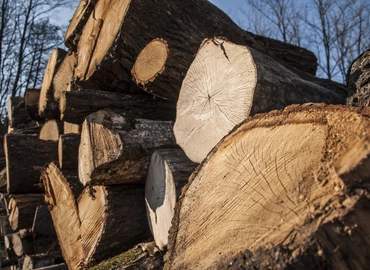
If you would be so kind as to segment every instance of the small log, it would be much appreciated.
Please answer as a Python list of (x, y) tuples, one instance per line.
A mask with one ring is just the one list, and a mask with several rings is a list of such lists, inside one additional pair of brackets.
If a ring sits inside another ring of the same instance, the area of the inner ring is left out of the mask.
[(27, 229), (32, 227), (33, 222), (36, 210), (39, 205), (45, 205), (44, 198), (44, 194), (14, 194), (10, 196), (9, 209), (9, 223), (13, 231), (17, 231), (23, 229)]
[(370, 106), (370, 70), (369, 66), (370, 62), (370, 50), (367, 50), (356, 59), (352, 63), (347, 73), (346, 82), (347, 80), (347, 86), (349, 90), (349, 96), (347, 100), (347, 106), (359, 106), (361, 107)]
[(80, 141), (81, 135), (79, 134), (64, 134), (59, 136), (58, 147), (59, 165), (61, 169), (77, 169), (78, 167), (78, 152)]
[(118, 254), (133, 247), (133, 246), (150, 237), (150, 232), (146, 218), (144, 199), (144, 186), (127, 186), (115, 185), (113, 186), (99, 186), (87, 187), (83, 192), (78, 203), (79, 214), (81, 221), (81, 241), (84, 255), (82, 258), (84, 267), (89, 267), (94, 264)]
[(50, 163), (42, 173), (42, 178), (45, 188), (45, 200), (49, 208), (62, 252), (64, 259), (71, 269), (75, 269), (84, 256), (80, 240), (80, 228), (81, 224), (77, 207), (77, 198), (81, 195), (83, 188), (77, 176), (77, 172), (69, 171), (65, 170), (61, 171), (55, 163)]
[(23, 268), (23, 270), (40, 269), (44, 267), (51, 266), (55, 264), (56, 263), (60, 264), (63, 260), (60, 258), (56, 258), (56, 257), (45, 254), (37, 254), (29, 256), (27, 254), (24, 259)]
[(150, 157), (152, 153), (160, 147), (171, 146), (175, 145), (171, 121), (160, 121), (137, 119), (133, 121), (111, 111), (99, 111), (88, 116), (83, 124), (79, 152), (79, 164), (78, 168), (80, 181), (85, 185), (95, 185), (104, 183), (104, 185), (130, 183), (144, 183), (146, 176)]
[(44, 76), (39, 98), (39, 102), (38, 106), (39, 106), (38, 112), (41, 117), (45, 117), (47, 119), (57, 119), (59, 116), (59, 104), (54, 98), (53, 78), (61, 63), (67, 54), (67, 52), (61, 49), (57, 48), (53, 50), (53, 51), (49, 59)]
[(73, 74), (76, 63), (76, 60), (75, 53), (71, 52), (68, 52), (68, 53), (64, 58), (58, 69), (54, 75), (52, 82), (54, 91), (54, 99), (58, 102), (63, 91), (69, 91), (73, 89), (74, 89), (73, 82), (72, 83), (73, 78)]
[(38, 106), (40, 95), (40, 89), (26, 89), (25, 96), (25, 104), (26, 110), (30, 118), (35, 121), (42, 121), (45, 119), (44, 118), (39, 116), (38, 111)]
[(40, 131), (39, 138), (40, 140), (53, 141), (58, 141), (59, 139), (59, 135), (63, 134), (64, 132), (63, 127), (64, 129), (64, 124), (62, 121), (58, 120), (48, 120), (43, 126)]
[(40, 167), (54, 160), (58, 160), (57, 142), (51, 141), (45, 141), (39, 140), (37, 135), (31, 135), (19, 133), (10, 133), (5, 136), (4, 149), (5, 149), (7, 169), (7, 185), (8, 193), (39, 193), (43, 192), (43, 188), (40, 182)]
[(78, 50), (77, 49), (77, 45), (81, 35), (83, 27), (84, 27), (86, 23), (98, 0), (81, 0), (70, 22), (65, 34), (64, 41), (65, 45), (70, 49), (74, 51)]
[(162, 250), (168, 245), (168, 231), (171, 225), (172, 218), (174, 214), (174, 207), (181, 193), (182, 188), (188, 181), (189, 177), (197, 165), (189, 160), (181, 149), (162, 149), (154, 152), (151, 157), (145, 188), (145, 198), (148, 220), (156, 245)]
[(25, 125), (26, 123), (31, 121), (31, 120), (26, 110), (25, 103), (25, 98), (21, 97), (10, 97), (8, 100), (8, 113), (9, 127), (14, 128), (15, 128), (19, 125)]
[(344, 103), (344, 99), (335, 93), (327, 89), (308, 81), (302, 79), (269, 57), (255, 50), (217, 38), (206, 40), (199, 50), (183, 82), (177, 106), (177, 115), (174, 130), (177, 143), (182, 147), (186, 154), (192, 161), (200, 163), (215, 145), (238, 124), (249, 116), (275, 109), (282, 109), (291, 104), (300, 104), (308, 102)]
[(81, 132), (81, 125), (71, 123), (67, 122), (64, 122), (64, 126), (63, 131), (64, 129), (64, 134), (80, 134)]
[(82, 124), (86, 117), (90, 114), (105, 108), (118, 109), (127, 114), (137, 118), (143, 118), (157, 120), (174, 120), (176, 107), (174, 102), (167, 102), (155, 99), (150, 95), (134, 95), (114, 93), (96, 90), (83, 90), (79, 91), (72, 91), (63, 93), (60, 100), (60, 104), (61, 120), (78, 124)]
[[(165, 269), (220, 269), (225, 268), (225, 262), (232, 263), (236, 255), (248, 249), (248, 254), (257, 255), (253, 260), (259, 260), (258, 254), (259, 250), (271, 250), (276, 262), (291, 262), (298, 258), (302, 266), (287, 268), (273, 264), (272, 269), (314, 269), (318, 268), (305, 266), (306, 262), (322, 257), (329, 269), (342, 269), (344, 261), (349, 269), (363, 269), (370, 263), (369, 243), (363, 235), (369, 235), (369, 215), (370, 195), (366, 189), (340, 178), (349, 170), (340, 168), (335, 163), (346, 155), (352, 155), (349, 150), (356, 144), (361, 143), (370, 130), (370, 111), (350, 109), (343, 106), (328, 106), (320, 105), (291, 106), (282, 111), (276, 111), (251, 117), (238, 126), (215, 147), (190, 178), (177, 205), (170, 235)], [(310, 246), (316, 248), (316, 252), (310, 254), (303, 251)], [(270, 247), (280, 247), (286, 250), (279, 253)], [(364, 186), (369, 185), (369, 177), (361, 180)], [(359, 158), (360, 163), (368, 158)], [(359, 153), (363, 157), (368, 156), (369, 149), (366, 155)], [(265, 268), (261, 265), (257, 269)]]
[(15, 254), (20, 257), (26, 255), (31, 255), (35, 253), (34, 247), (33, 236), (32, 232), (31, 232), (26, 229), (22, 230), (21, 230), (17, 233), (13, 233), (12, 236), (12, 248)]

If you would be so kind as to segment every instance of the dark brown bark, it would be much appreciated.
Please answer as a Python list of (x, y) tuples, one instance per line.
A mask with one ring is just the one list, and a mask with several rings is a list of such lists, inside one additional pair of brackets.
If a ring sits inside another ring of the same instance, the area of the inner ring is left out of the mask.
[(8, 113), (9, 125), (11, 128), (15, 128), (19, 125), (25, 125), (26, 123), (31, 121), (31, 120), (26, 110), (25, 103), (25, 98), (21, 97), (10, 97), (8, 101)]
[(43, 269), (43, 267), (46, 267), (51, 266), (55, 264), (59, 264), (63, 262), (64, 261), (60, 258), (56, 257), (45, 254), (37, 254), (29, 256), (25, 256), (23, 269)]
[(61, 169), (77, 169), (78, 167), (78, 150), (80, 142), (81, 135), (79, 134), (64, 134), (59, 137), (58, 146), (59, 165)]
[(58, 120), (48, 120), (43, 126), (40, 131), (39, 138), (40, 140), (53, 141), (58, 141), (59, 139), (59, 135), (63, 134), (64, 132), (64, 124), (62, 121)]
[(40, 121), (44, 120), (44, 118), (39, 116), (38, 111), (38, 107), (40, 92), (42, 90), (38, 89), (26, 89), (25, 96), (25, 106), (28, 114), (31, 119), (35, 121)]
[(21, 230), (17, 233), (13, 233), (12, 236), (12, 247), (15, 254), (20, 257), (26, 255), (31, 255), (35, 253), (34, 247), (33, 236), (32, 232), (31, 232), (26, 229), (22, 229), (24, 230)]
[(51, 266), (40, 267), (36, 269), (40, 270), (68, 270), (68, 266), (64, 263), (60, 263), (59, 264), (49, 265)]
[[(7, 181), (6, 164), (5, 159), (4, 157), (4, 162), (0, 162), (3, 163), (4, 163), (5, 166), (3, 170), (1, 170), (0, 175), (0, 192), (2, 193), (6, 193), (7, 191)], [(0, 166), (3, 167), (3, 165)]]
[(0, 236), (3, 237), (6, 235), (11, 233), (12, 231), (12, 230), (9, 224), (9, 221), (6, 215), (2, 215), (1, 217), (0, 215)]
[(60, 104), (61, 120), (72, 123), (81, 124), (84, 120), (86, 116), (99, 110), (107, 108), (113, 109), (117, 109), (130, 116), (137, 118), (142, 118), (164, 120), (174, 120), (176, 107), (175, 103), (155, 99), (150, 95), (134, 95), (106, 92), (107, 91), (91, 90), (82, 90), (80, 91), (72, 91), (63, 93), (60, 100)]
[(40, 168), (51, 161), (58, 160), (57, 142), (40, 140), (37, 135), (32, 135), (17, 133), (10, 133), (5, 136), (4, 148), (6, 153), (7, 167), (7, 185), (8, 193), (40, 193), (44, 191), (40, 181)]
[(140, 119), (132, 120), (128, 118), (107, 110), (97, 112), (88, 116), (83, 125), (79, 150), (79, 177), (81, 182), (85, 185), (90, 185), (103, 184), (107, 185), (129, 183), (144, 183), (146, 176), (150, 157), (153, 152), (159, 148), (164, 147), (172, 147), (176, 146), (172, 130), (173, 122), (169, 121), (160, 121)]

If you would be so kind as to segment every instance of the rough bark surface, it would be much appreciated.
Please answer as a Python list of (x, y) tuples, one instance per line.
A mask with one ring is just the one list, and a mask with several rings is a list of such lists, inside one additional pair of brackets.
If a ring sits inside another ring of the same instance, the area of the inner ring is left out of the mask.
[(304, 80), (269, 57), (251, 48), (235, 44), (218, 38), (205, 40), (202, 45), (183, 82), (177, 106), (177, 114), (174, 129), (177, 143), (182, 147), (188, 157), (195, 162), (201, 162), (215, 145), (238, 124), (249, 116), (275, 109), (282, 109), (291, 104), (300, 104), (308, 102), (322, 102), (338, 104), (344, 104), (345, 100), (335, 93), (309, 81)]
[(48, 120), (43, 126), (40, 131), (39, 138), (40, 140), (51, 141), (58, 141), (59, 139), (59, 135), (63, 134), (64, 132), (63, 127), (64, 129), (64, 124), (62, 121), (58, 120)]
[(31, 119), (35, 121), (39, 121), (44, 120), (44, 118), (39, 116), (38, 111), (38, 106), (40, 94), (41, 89), (26, 89), (25, 96), (25, 106), (28, 114)]
[(5, 136), (4, 148), (6, 156), (7, 178), (7, 189), (8, 193), (40, 193), (44, 191), (40, 181), (40, 169), (49, 162), (58, 160), (57, 142), (40, 140), (37, 135), (33, 135), (18, 133), (10, 133)]
[(80, 181), (85, 185), (90, 185), (103, 184), (107, 185), (114, 184), (139, 183), (144, 183), (146, 176), (150, 157), (153, 152), (161, 147), (174, 147), (175, 143), (172, 128), (174, 122), (168, 121), (160, 121), (140, 119), (132, 120), (128, 118), (107, 110), (97, 112), (88, 116), (85, 121), (82, 128), (81, 139), (79, 150), (79, 164), (78, 168)]
[(145, 199), (148, 219), (150, 228), (154, 238), (154, 240), (159, 249), (164, 250), (168, 243), (168, 231), (171, 225), (172, 218), (174, 214), (174, 208), (179, 196), (180, 196), (182, 187), (188, 182), (188, 178), (198, 165), (189, 160), (181, 149), (162, 149), (154, 152), (151, 157), (145, 188)]
[(53, 96), (56, 101), (59, 101), (61, 95), (63, 91), (70, 91), (74, 89), (75, 88), (73, 82), (73, 75), (74, 69), (76, 65), (76, 58), (75, 53), (71, 52), (68, 52), (68, 53), (63, 60), (55, 74), (54, 74), (52, 82), (54, 91)]
[(21, 97), (10, 97), (8, 100), (8, 115), (9, 125), (11, 128), (15, 128), (19, 125), (25, 125), (26, 123), (31, 121), (31, 120), (27, 112), (25, 105), (25, 98)]
[(352, 106), (359, 106), (361, 107), (370, 106), (370, 49), (359, 56), (351, 65), (348, 71), (347, 76), (347, 85), (349, 92), (349, 97), (347, 101), (347, 105)]
[[(59, 264), (63, 262), (62, 258), (56, 258), (56, 257), (45, 254), (36, 254), (29, 256), (25, 256), (23, 264), (23, 270), (38, 269), (55, 269), (53, 268), (48, 268), (46, 267), (51, 266), (54, 264)], [(65, 268), (60, 268), (63, 269), (67, 269)]]
[(76, 169), (77, 171), (78, 165), (78, 152), (80, 141), (81, 135), (79, 134), (64, 134), (59, 136), (58, 147), (59, 165), (61, 169)]
[[(329, 268), (342, 269), (341, 262), (351, 266), (358, 265), (353, 269), (360, 269), (369, 263), (368, 246), (369, 229), (365, 225), (369, 214), (368, 207), (360, 208), (368, 203), (368, 194), (365, 188), (368, 184), (369, 177), (362, 178), (360, 187), (341, 177), (341, 167), (337, 161), (346, 156), (351, 156), (351, 148), (355, 147), (366, 150), (366, 154), (360, 154), (360, 160), (368, 162), (369, 150), (358, 146), (370, 130), (370, 110), (361, 111), (340, 106), (308, 105), (301, 106), (295, 105), (287, 108), (283, 111), (274, 111), (252, 117), (238, 126), (217, 145), (193, 174), (177, 206), (170, 237), (166, 269), (195, 268), (218, 268), (217, 261), (232, 263), (235, 255), (248, 249), (251, 254), (258, 254), (258, 249), (269, 250), (271, 246), (287, 245), (289, 249), (296, 250), (289, 258), (294, 259), (301, 252), (305, 259), (302, 243), (316, 243), (315, 237), (320, 245), (311, 245), (328, 254)], [(340, 220), (346, 236), (335, 233), (333, 229)], [(346, 253), (349, 245), (354, 247), (353, 257), (343, 258), (341, 254)], [(352, 237), (349, 230), (357, 234)], [(342, 251), (336, 253), (335, 247)]]
[(116, 185), (114, 186), (99, 186), (87, 187), (79, 199), (78, 205), (79, 213), (81, 220), (81, 239), (84, 257), (84, 266), (88, 267), (110, 257), (118, 254), (133, 247), (133, 246), (150, 237), (150, 231), (146, 219), (144, 200), (144, 186), (124, 186)]
[(160, 120), (175, 120), (176, 106), (174, 102), (168, 102), (156, 99), (155, 99), (150, 95), (134, 95), (106, 92), (107, 91), (91, 90), (83, 90), (79, 91), (72, 91), (63, 93), (60, 100), (60, 104), (61, 120), (78, 124), (82, 124), (86, 116), (99, 110), (107, 108), (120, 110), (121, 112), (133, 117)]

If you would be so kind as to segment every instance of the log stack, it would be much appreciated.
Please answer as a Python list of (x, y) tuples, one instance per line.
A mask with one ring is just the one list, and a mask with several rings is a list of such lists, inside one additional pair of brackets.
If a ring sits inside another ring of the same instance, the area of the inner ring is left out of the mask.
[[(261, 268), (286, 269), (292, 268), (309, 269), (325, 263), (331, 268), (365, 268), (370, 262), (369, 200), (368, 185), (370, 161), (370, 111), (321, 103), (345, 104), (346, 86), (314, 77), (317, 66), (316, 56), (304, 49), (245, 32), (208, 1), (200, 0), (138, 1), (81, 0), (65, 36), (65, 43), (69, 51), (55, 49), (49, 59), (41, 90), (28, 89), (24, 98), (11, 99), (9, 119), (11, 128), (4, 139), (6, 181), (1, 198), (0, 227), (8, 253), (2, 264), (25, 269), (87, 269), (106, 259), (140, 246), (150, 254), (166, 254), (159, 267), (169, 269)], [(145, 260), (132, 262), (139, 269), (151, 264), (146, 255)], [(153, 265), (158, 265), (158, 256), (153, 256)], [(351, 74), (356, 74), (356, 63)]]

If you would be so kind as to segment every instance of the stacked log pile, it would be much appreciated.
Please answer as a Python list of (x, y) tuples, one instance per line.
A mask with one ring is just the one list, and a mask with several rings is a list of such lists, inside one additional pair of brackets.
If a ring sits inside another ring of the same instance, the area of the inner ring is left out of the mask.
[[(317, 65), (316, 56), (302, 48), (254, 35), (239, 28), (221, 11), (206, 0), (130, 1), (82, 0), (73, 17), (65, 37), (68, 52), (58, 49), (53, 50), (47, 65), (41, 90), (29, 88), (24, 97), (12, 97), (9, 103), (9, 130), (4, 139), (5, 169), (1, 175), (1, 203), (0, 228), (7, 254), (2, 266), (12, 265), (12, 269), (86, 269), (104, 260), (140, 245), (148, 254), (141, 257), (144, 267), (149, 268), (153, 253), (165, 255), (159, 268), (176, 269), (242, 267), (300, 268), (305, 269), (326, 263), (334, 269), (345, 263), (348, 268), (359, 269), (370, 264), (369, 198), (370, 110), (345, 107), (347, 87), (314, 77)], [(344, 257), (349, 245), (353, 245), (349, 257)], [(158, 256), (153, 256), (153, 266), (158, 267)], [(280, 257), (273, 262), (270, 254)]]

